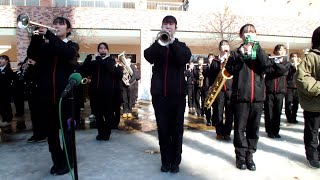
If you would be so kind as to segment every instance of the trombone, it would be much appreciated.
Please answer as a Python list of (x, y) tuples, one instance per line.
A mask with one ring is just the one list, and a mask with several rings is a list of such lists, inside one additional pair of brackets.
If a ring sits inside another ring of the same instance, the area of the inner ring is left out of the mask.
[(24, 14), (20, 14), (17, 18), (17, 24), (19, 28), (23, 29), (27, 29), (28, 31), (28, 32), (32, 33), (36, 30), (32, 30), (30, 26), (38, 26), (48, 28), (50, 30), (56, 31), (57, 32), (58, 30), (49, 26), (43, 25), (42, 24), (31, 21), (30, 22), (30, 17), (29, 19), (28, 15)]

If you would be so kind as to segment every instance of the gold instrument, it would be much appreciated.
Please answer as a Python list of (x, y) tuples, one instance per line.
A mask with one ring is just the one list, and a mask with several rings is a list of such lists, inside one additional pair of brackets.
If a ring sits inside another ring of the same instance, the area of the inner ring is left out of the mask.
[(162, 46), (166, 46), (170, 43), (171, 39), (171, 35), (166, 31), (161, 31), (157, 34), (157, 38), (156, 38), (158, 43)]
[(38, 26), (48, 28), (49, 30), (58, 31), (57, 29), (44, 25), (42, 25), (42, 24), (31, 21), (30, 22), (30, 17), (29, 19), (28, 15), (24, 14), (20, 14), (17, 18), (18, 27), (22, 29), (28, 29), (26, 30), (30, 33), (33, 33), (35, 30), (35, 26)]
[(122, 80), (124, 84), (128, 86), (130, 85), (129, 81), (133, 74), (133, 72), (129, 64), (127, 64), (125, 55), (125, 51), (124, 51), (118, 55), (118, 59), (120, 64), (122, 65), (124, 69), (123, 71), (123, 75)]
[(222, 68), (219, 73), (214, 82), (210, 87), (208, 91), (208, 94), (205, 100), (204, 105), (205, 108), (208, 109), (211, 107), (217, 96), (221, 90), (226, 81), (226, 80), (231, 79), (234, 77), (228, 73), (225, 68), (226, 63), (227, 65), (228, 58), (226, 58), (222, 65)]
[(199, 69), (199, 74), (198, 72), (199, 76), (198, 85), (199, 88), (203, 87), (203, 82), (204, 78), (203, 73), (203, 61), (199, 61), (199, 65), (198, 63), (199, 67), (198, 65)]

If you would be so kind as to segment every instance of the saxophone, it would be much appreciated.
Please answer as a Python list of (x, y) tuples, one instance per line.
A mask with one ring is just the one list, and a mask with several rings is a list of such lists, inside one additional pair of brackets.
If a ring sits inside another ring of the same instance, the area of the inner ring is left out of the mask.
[(205, 100), (204, 105), (205, 108), (208, 109), (211, 107), (217, 96), (221, 90), (227, 79), (231, 79), (234, 77), (228, 73), (225, 68), (226, 64), (227, 64), (228, 58), (226, 58), (222, 65), (222, 67), (219, 73), (214, 82), (210, 87), (208, 91), (208, 94)]
[(203, 62), (201, 61), (199, 61), (199, 74), (198, 87), (201, 88), (203, 87), (203, 82), (204, 78), (203, 73)]

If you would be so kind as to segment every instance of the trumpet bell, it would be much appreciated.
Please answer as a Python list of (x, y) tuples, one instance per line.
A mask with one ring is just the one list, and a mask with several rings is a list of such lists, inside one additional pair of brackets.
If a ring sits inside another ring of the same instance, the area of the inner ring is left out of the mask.
[(19, 28), (24, 29), (28, 27), (29, 25), (29, 17), (25, 14), (20, 14), (17, 18), (18, 26)]
[(171, 39), (171, 37), (169, 33), (165, 31), (160, 31), (157, 35), (157, 42), (162, 46), (166, 46), (170, 43)]

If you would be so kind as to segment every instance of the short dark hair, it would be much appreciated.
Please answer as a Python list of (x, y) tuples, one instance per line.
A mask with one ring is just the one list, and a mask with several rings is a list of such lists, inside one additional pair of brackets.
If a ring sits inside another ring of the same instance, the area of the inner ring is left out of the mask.
[(6, 55), (0, 55), (0, 59), (3, 59), (9, 62), (10, 62), (10, 60), (8, 56)]
[(109, 51), (109, 48), (107, 43), (103, 42), (102, 42), (98, 45), (97, 50), (98, 52), (101, 45), (104, 45), (105, 46), (108, 51)]
[(281, 48), (281, 47), (285, 47), (284, 48), (286, 47), (282, 44), (277, 44), (274, 49), (273, 54), (276, 54), (278, 50), (279, 51)]
[[(67, 26), (67, 28), (72, 28), (70, 21), (66, 18), (62, 17), (58, 17), (54, 19), (53, 24), (64, 24), (62, 25), (66, 24)], [(71, 32), (68, 32), (66, 36), (67, 36), (67, 37), (71, 35)]]
[(312, 49), (316, 49), (320, 50), (320, 26), (314, 30), (312, 37)]
[(210, 53), (209, 55), (208, 53), (208, 59), (210, 56), (214, 56), (214, 54)]
[(294, 57), (292, 56), (296, 54), (298, 56), (300, 55), (296, 52), (292, 52), (291, 54), (290, 52), (290, 58)]
[(229, 45), (229, 42), (226, 40), (221, 40), (219, 44), (219, 50), (221, 50), (221, 47), (224, 45)]
[(247, 33), (251, 31), (249, 30), (254, 30), (255, 34), (256, 33), (256, 29), (255, 29), (254, 25), (250, 24), (244, 24), (246, 25), (242, 26), (239, 33), (240, 37), (243, 35), (245, 34), (243, 33)]
[(162, 22), (162, 24), (167, 23), (174, 23), (177, 27), (177, 21), (175, 17), (171, 15), (167, 15), (166, 18), (165, 16)]

